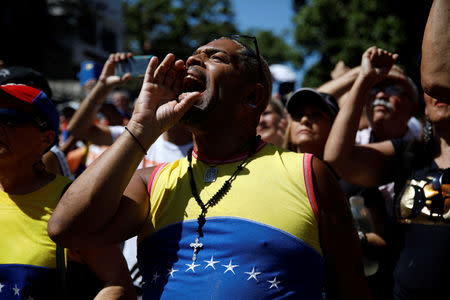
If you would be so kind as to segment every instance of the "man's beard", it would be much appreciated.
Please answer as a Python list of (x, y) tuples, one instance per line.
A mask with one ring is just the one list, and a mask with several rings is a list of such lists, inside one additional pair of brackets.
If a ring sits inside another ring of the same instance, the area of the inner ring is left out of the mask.
[(183, 116), (180, 121), (183, 124), (189, 126), (195, 125), (201, 123), (205, 118), (206, 112), (198, 108), (199, 107), (192, 106)]

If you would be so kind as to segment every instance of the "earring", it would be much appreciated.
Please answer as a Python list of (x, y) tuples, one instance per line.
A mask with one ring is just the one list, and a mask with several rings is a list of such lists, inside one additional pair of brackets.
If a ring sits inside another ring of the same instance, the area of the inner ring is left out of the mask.
[(431, 122), (429, 118), (427, 117), (426, 116), (426, 120), (423, 131), (424, 137), (424, 139), (425, 143), (429, 143), (433, 138), (433, 127)]

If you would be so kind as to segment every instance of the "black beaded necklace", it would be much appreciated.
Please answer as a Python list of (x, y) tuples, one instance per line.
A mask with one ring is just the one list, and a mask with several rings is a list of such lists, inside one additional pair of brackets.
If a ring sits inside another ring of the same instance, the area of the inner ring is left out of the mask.
[(194, 243), (190, 243), (190, 247), (193, 248), (193, 258), (192, 256), (193, 264), (196, 260), (197, 254), (202, 247), (203, 249), (203, 244), (199, 242), (199, 238), (203, 237), (203, 233), (202, 229), (206, 221), (206, 215), (209, 208), (215, 206), (229, 190), (232, 182), (242, 170), (244, 165), (251, 156), (255, 153), (260, 140), (260, 136), (256, 136), (252, 143), (248, 154), (246, 158), (239, 164), (234, 172), (229, 179), (225, 181), (221, 188), (205, 203), (201, 199), (196, 187), (193, 174), (192, 165), (192, 147), (188, 152), (187, 158), (189, 163), (188, 167), (188, 171), (190, 176), (190, 183), (191, 191), (197, 203), (200, 207), (202, 211), (201, 212), (197, 219), (198, 226), (197, 229), (197, 236)]

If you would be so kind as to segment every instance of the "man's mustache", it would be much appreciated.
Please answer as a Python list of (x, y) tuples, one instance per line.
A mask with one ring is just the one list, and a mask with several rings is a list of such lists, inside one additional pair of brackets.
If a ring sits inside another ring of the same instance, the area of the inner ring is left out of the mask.
[(388, 101), (384, 99), (381, 99), (377, 98), (371, 103), (370, 108), (371, 109), (373, 109), (374, 106), (380, 105), (385, 107), (390, 110), (392, 110), (392, 104)]

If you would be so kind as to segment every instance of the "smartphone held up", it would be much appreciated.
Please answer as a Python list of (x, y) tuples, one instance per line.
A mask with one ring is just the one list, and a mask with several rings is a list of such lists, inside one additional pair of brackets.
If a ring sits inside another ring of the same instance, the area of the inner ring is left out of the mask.
[(152, 55), (143, 55), (139, 56), (135, 56), (131, 57), (124, 61), (122, 61), (116, 64), (115, 73), (115, 74), (119, 76), (123, 76), (124, 74), (129, 73), (133, 77), (144, 77), (144, 75), (151, 58), (154, 56)]

